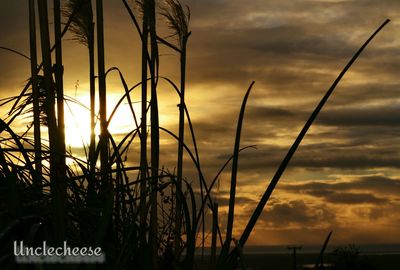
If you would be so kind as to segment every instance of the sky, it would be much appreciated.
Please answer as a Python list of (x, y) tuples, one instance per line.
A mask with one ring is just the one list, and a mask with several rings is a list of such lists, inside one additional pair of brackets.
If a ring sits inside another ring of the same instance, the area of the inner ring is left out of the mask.
[[(352, 55), (387, 17), (392, 20), (369, 46), (342, 80), (302, 143), (264, 210), (249, 241), (253, 245), (300, 244), (322, 244), (329, 231), (333, 230), (332, 242), (338, 244), (400, 243), (400, 128), (399, 124), (400, 102), (399, 94), (400, 78), (400, 0), (269, 0), (240, 1), (236, 0), (190, 0), (182, 2), (189, 6), (191, 11), (190, 29), (192, 33), (188, 42), (187, 100), (198, 142), (202, 165), (207, 179), (211, 179), (232, 153), (238, 114), (245, 91), (254, 79), (255, 84), (246, 109), (241, 146), (256, 145), (256, 149), (248, 149), (240, 155), (234, 237), (239, 237), (258, 201), (287, 151), (310, 114)], [(140, 56), (138, 36), (121, 1), (105, 0), (106, 65), (119, 67), (131, 87), (140, 80)], [(5, 46), (29, 54), (27, 11), (26, 1), (0, 1), (0, 46)], [(72, 40), (70, 35), (64, 40), (65, 93), (84, 103), (88, 103), (88, 54), (85, 47)], [(0, 99), (18, 93), (29, 75), (29, 62), (8, 52), (0, 51)], [(162, 81), (159, 86), (161, 125), (177, 132), (178, 100), (172, 89)], [(80, 139), (77, 134), (87, 135), (88, 114), (82, 109), (70, 104), (74, 117), (67, 113), (67, 139), (73, 151), (79, 152)], [(179, 83), (179, 57), (173, 52), (160, 46), (161, 74)], [(213, 196), (219, 201), (222, 226), (226, 220), (230, 174), (229, 169), (222, 175), (217, 189)], [(134, 128), (127, 108), (124, 104), (109, 129), (117, 137)], [(161, 140), (161, 163), (173, 171), (176, 161), (176, 142), (165, 136)], [(116, 73), (107, 78), (109, 111), (124, 91)], [(158, 24), (159, 34), (174, 43), (164, 19), (160, 18)], [(187, 168), (184, 172), (189, 181), (195, 175), (193, 167), (186, 158)], [(133, 148), (128, 161), (134, 163), (138, 150)], [(133, 93), (133, 99), (138, 101), (140, 92)]]

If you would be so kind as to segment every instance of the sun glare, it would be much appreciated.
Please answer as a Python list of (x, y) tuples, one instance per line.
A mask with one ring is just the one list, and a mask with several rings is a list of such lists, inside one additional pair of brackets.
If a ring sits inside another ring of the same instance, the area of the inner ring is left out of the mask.
[[(75, 148), (80, 148), (89, 145), (90, 139), (90, 122), (89, 99), (89, 95), (83, 95), (75, 98), (81, 102), (84, 106), (75, 102), (69, 101), (65, 102), (65, 121), (66, 145)], [(111, 134), (126, 134), (134, 129), (135, 127), (130, 107), (125, 101), (118, 108), (113, 116), (108, 129)], [(107, 112), (109, 117), (120, 97), (120, 96), (111, 93), (108, 96)], [(136, 103), (132, 105), (135, 111), (137, 120), (140, 121), (140, 104)], [(97, 139), (100, 134), (100, 128), (97, 122), (95, 132)], [(167, 119), (167, 117), (162, 117), (160, 121)]]
[[(88, 145), (90, 141), (90, 113), (88, 109), (78, 104), (70, 102), (67, 102), (65, 106), (65, 120), (66, 142), (66, 146), (77, 147), (81, 147), (84, 145)], [(98, 130), (96, 130), (96, 134), (98, 134)]]

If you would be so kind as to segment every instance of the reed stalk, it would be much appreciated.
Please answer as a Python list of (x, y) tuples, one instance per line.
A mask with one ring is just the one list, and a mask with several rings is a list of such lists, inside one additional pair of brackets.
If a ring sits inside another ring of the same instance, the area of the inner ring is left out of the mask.
[(99, 146), (100, 152), (100, 160), (101, 182), (101, 191), (100, 189), (101, 196), (108, 196), (104, 193), (111, 192), (110, 166), (109, 162), (108, 143), (107, 115), (106, 83), (105, 66), (105, 58), (104, 39), (103, 6), (103, 0), (96, 0), (97, 34), (97, 45), (98, 73), (99, 95), (99, 110), (100, 132)]
[(55, 48), (55, 63), (54, 68), (55, 78), (57, 109), (57, 123), (59, 135), (58, 136), (58, 156), (57, 154), (58, 162), (58, 172), (60, 184), (63, 193), (65, 193), (66, 187), (65, 180), (66, 182), (66, 161), (65, 152), (66, 148), (65, 141), (65, 128), (64, 105), (64, 97), (63, 74), (62, 49), (61, 20), (61, 11), (60, 0), (54, 0), (54, 26)]
[(212, 213), (213, 218), (212, 221), (212, 234), (211, 251), (210, 268), (211, 270), (215, 270), (216, 268), (216, 263), (217, 243), (217, 239), (218, 219), (218, 203), (216, 202), (214, 202)]
[(90, 103), (90, 141), (88, 158), (89, 156), (89, 167), (90, 175), (88, 178), (88, 197), (90, 202), (92, 202), (94, 197), (95, 173), (97, 159), (95, 153), (96, 149), (95, 126), (95, 119), (96, 115), (95, 110), (95, 63), (94, 32), (93, 11), (91, 0), (69, 0), (66, 5), (64, 12), (65, 17), (72, 18), (70, 30), (74, 35), (74, 39), (88, 48), (89, 63)]
[[(180, 100), (178, 105), (179, 109), (178, 135), (177, 168), (177, 178), (176, 189), (182, 189), (183, 167), (183, 148), (184, 138), (185, 116), (185, 95), (186, 73), (186, 62), (187, 44), (190, 33), (188, 28), (190, 17), (190, 12), (188, 8), (186, 13), (178, 0), (166, 0), (166, 5), (162, 10), (162, 14), (167, 20), (170, 29), (172, 30), (178, 41), (178, 49), (180, 56), (180, 87), (179, 96)], [(175, 213), (175, 256), (178, 257), (181, 249), (181, 237), (180, 239), (182, 223), (182, 208), (180, 204), (177, 203)], [(201, 181), (200, 183), (201, 191), (203, 191), (202, 187)], [(179, 202), (176, 197), (176, 202)]]
[(318, 257), (316, 263), (314, 267), (316, 269), (323, 268), (323, 257), (327, 246), (331, 237), (332, 233), (332, 231), (330, 231), (325, 240)]
[(34, 142), (35, 156), (34, 161), (36, 174), (34, 178), (34, 184), (36, 187), (38, 194), (41, 193), (42, 170), (41, 141), (40, 117), (39, 90), (38, 86), (37, 69), (37, 56), (36, 33), (36, 26), (35, 5), (34, 0), (29, 0), (29, 22), (30, 44), (30, 53), (31, 75), (32, 86), (33, 104), (33, 115), (34, 137)]
[(237, 180), (239, 155), (240, 145), (241, 133), (244, 117), (245, 110), (248, 98), (255, 82), (253, 81), (249, 87), (247, 91), (243, 100), (240, 112), (238, 119), (238, 122), (236, 131), (236, 135), (233, 154), (231, 178), (230, 196), (229, 203), (228, 216), (226, 237), (224, 245), (221, 252), (221, 257), (224, 258), (228, 253), (230, 248), (230, 244), (232, 240), (233, 227), (234, 217), (234, 211), (236, 191)]
[(150, 232), (149, 239), (152, 258), (152, 268), (157, 270), (158, 250), (158, 202), (157, 204), (158, 194), (159, 168), (159, 153), (160, 149), (159, 130), (159, 116), (157, 90), (158, 70), (159, 59), (156, 26), (156, 21), (155, 0), (147, 0), (149, 16), (150, 49), (151, 53), (149, 65), (150, 72), (151, 94), (150, 108), (151, 134), (151, 185), (150, 202), (151, 206), (150, 211)]
[[(63, 68), (62, 55), (62, 46), (61, 23), (61, 13), (60, 0), (53, 0), (54, 10), (54, 27), (55, 49), (55, 63), (53, 67), (55, 78), (55, 87), (57, 111), (57, 130), (58, 134), (57, 139), (57, 154), (56, 152), (57, 166), (56, 170), (57, 176), (57, 182), (58, 196), (59, 196), (57, 205), (62, 209), (63, 216), (60, 217), (60, 222), (62, 222), (64, 226), (67, 193), (66, 174), (66, 156), (65, 133), (64, 104)], [(65, 239), (65, 233), (63, 228), (62, 234), (58, 240), (58, 244), (61, 244)], [(62, 270), (65, 267), (61, 267)]]
[(90, 171), (91, 175), (94, 175), (96, 166), (95, 148), (96, 148), (95, 124), (95, 119), (96, 115), (95, 110), (95, 65), (94, 42), (94, 22), (92, 21), (90, 28), (90, 35), (88, 39), (89, 64), (90, 88), (90, 144), (89, 149)]
[(146, 1), (142, 1), (142, 11), (143, 15), (142, 22), (142, 36), (141, 40), (142, 44), (141, 53), (142, 51), (141, 68), (141, 121), (140, 144), (141, 142), (140, 151), (140, 202), (139, 206), (140, 216), (140, 245), (143, 246), (147, 243), (146, 235), (147, 233), (146, 223), (147, 225), (147, 210), (146, 206), (148, 169), (147, 160), (147, 81), (148, 71), (147, 67), (148, 63), (148, 46), (149, 30), (148, 13), (146, 9)]
[(49, 32), (47, 2), (46, 0), (38, 0), (39, 19), (40, 27), (41, 42), (44, 76), (44, 83), (46, 94), (46, 114), (48, 127), (50, 156), (50, 173), (51, 193), (53, 205), (53, 215), (54, 225), (55, 243), (61, 243), (65, 238), (65, 228), (64, 219), (65, 215), (64, 200), (64, 193), (63, 184), (60, 180), (58, 172), (59, 172), (59, 167), (57, 155), (59, 154), (59, 133), (56, 121), (55, 110), (55, 92), (52, 75), (52, 67)]

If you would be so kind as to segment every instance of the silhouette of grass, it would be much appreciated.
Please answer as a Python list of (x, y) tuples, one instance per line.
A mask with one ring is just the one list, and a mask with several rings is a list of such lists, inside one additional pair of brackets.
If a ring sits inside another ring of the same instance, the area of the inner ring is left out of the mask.
[[(55, 20), (56, 44), (50, 47), (46, 0), (38, 0), (43, 63), (38, 66), (36, 53), (34, 1), (30, 0), (30, 51), (31, 71), (30, 78), (19, 96), (7, 98), (0, 101), (0, 106), (11, 106), (9, 113), (0, 123), (0, 241), (6, 244), (1, 248), (0, 261), (1, 269), (18, 269), (12, 254), (12, 241), (23, 240), (32, 245), (39, 245), (43, 240), (58, 246), (64, 239), (72, 246), (101, 246), (107, 256), (106, 264), (98, 267), (105, 269), (195, 269), (195, 256), (196, 247), (205, 245), (207, 222), (211, 223), (211, 243), (212, 255), (208, 264), (211, 269), (236, 269), (238, 260), (243, 263), (242, 250), (269, 198), (305, 135), (341, 79), (375, 35), (390, 21), (385, 21), (357, 52), (339, 75), (313, 112), (285, 157), (253, 213), (240, 239), (236, 240), (233, 236), (235, 202), (240, 152), (256, 146), (239, 147), (246, 106), (254, 81), (249, 87), (244, 97), (238, 119), (235, 142), (232, 155), (209, 182), (204, 176), (194, 130), (185, 98), (187, 41), (190, 35), (189, 26), (190, 12), (185, 10), (177, 0), (167, 0), (159, 14), (154, 0), (137, 1), (141, 12), (139, 21), (128, 2), (122, 1), (140, 38), (141, 46), (141, 81), (129, 88), (122, 72), (116, 67), (105, 69), (105, 57), (102, 0), (96, 0), (97, 56), (99, 88), (95, 90), (94, 24), (91, 3), (86, 0), (69, 0), (63, 12), (56, 4)], [(90, 74), (90, 137), (89, 150), (84, 144), (85, 158), (79, 158), (63, 148), (65, 133), (63, 119), (63, 106), (66, 101), (79, 102), (63, 95), (61, 39), (69, 28), (78, 41), (89, 47)], [(159, 125), (158, 90), (158, 81), (164, 79), (179, 99), (178, 135)], [(213, 189), (221, 174), (232, 163), (229, 206), (225, 240), (219, 226), (218, 204), (213, 198)], [(180, 84), (159, 75), (159, 44), (180, 55)], [(173, 138), (178, 145), (176, 173), (160, 165), (160, 132), (164, 132)], [(127, 103), (133, 118), (132, 129), (119, 139), (110, 134), (108, 129), (123, 101)], [(106, 79), (111, 72), (118, 73), (124, 93), (107, 118)], [(166, 19), (176, 39), (173, 43), (160, 37), (155, 26), (159, 15)], [(14, 119), (32, 117), (32, 123), (21, 136), (13, 131)], [(184, 157), (188, 157), (198, 176), (189, 180), (184, 177)], [(128, 167), (126, 160), (129, 149), (137, 145), (139, 164)], [(141, 90), (141, 114), (139, 118), (134, 111), (132, 93)], [(100, 137), (97, 142), (93, 132), (97, 122), (101, 127)], [(61, 32), (60, 13), (67, 17), (67, 24)], [(99, 113), (95, 112), (95, 91), (99, 92)], [(52, 47), (56, 50), (56, 69), (52, 68)], [(189, 129), (192, 148), (185, 137), (184, 132), (186, 125)], [(76, 266), (76, 269), (98, 269), (93, 265)], [(42, 138), (41, 128), (47, 128), (48, 140)], [(29, 137), (29, 130), (34, 126), (34, 139)], [(148, 83), (150, 87), (150, 98), (148, 102)], [(217, 247), (222, 249), (217, 257)], [(231, 241), (236, 245), (231, 248)]]

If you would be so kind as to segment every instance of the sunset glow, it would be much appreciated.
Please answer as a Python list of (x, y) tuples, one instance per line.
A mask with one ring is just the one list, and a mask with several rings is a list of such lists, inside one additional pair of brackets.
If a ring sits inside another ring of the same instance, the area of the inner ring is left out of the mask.
[[(234, 237), (239, 237), (275, 171), (315, 106), (353, 54), (377, 27), (387, 18), (393, 20), (360, 57), (339, 85), (298, 149), (262, 214), (248, 243), (252, 245), (320, 244), (331, 229), (335, 232), (331, 242), (337, 244), (358, 243), (365, 244), (400, 243), (400, 91), (400, 1), (333, 1), (312, 0), (290, 1), (240, 1), (202, 0), (198, 1), (183, 1), (191, 7), (191, 36), (188, 42), (186, 101), (196, 135), (202, 167), (208, 184), (232, 153), (239, 110), (245, 91), (252, 80), (256, 81), (246, 109), (240, 146), (256, 145), (256, 149), (247, 149), (240, 154), (235, 215)], [(106, 69), (118, 65), (129, 88), (140, 82), (140, 42), (128, 15), (120, 1), (105, 1)], [(89, 72), (87, 48), (71, 39), (68, 33), (64, 43), (65, 93), (89, 108)], [(0, 46), (7, 46), (29, 54), (27, 10), (19, 1), (1, 1), (0, 6)], [(0, 50), (0, 97), (18, 95), (29, 76), (29, 62)], [(75, 151), (81, 151), (83, 145), (88, 146), (90, 138), (90, 118), (88, 109), (68, 101), (65, 106), (66, 144)], [(179, 98), (171, 86), (160, 78), (158, 92), (160, 125), (178, 134)], [(130, 107), (125, 99), (111, 121), (108, 131), (118, 139), (136, 128)], [(230, 164), (220, 176), (218, 191), (211, 194), (220, 204), (220, 223), (226, 228), (231, 170)], [(160, 45), (160, 75), (179, 83), (179, 57)], [(160, 167), (165, 166), (172, 172), (176, 169), (177, 141), (161, 131)], [(125, 91), (117, 72), (107, 75), (107, 109), (108, 117)], [(187, 165), (182, 173), (190, 183), (199, 176), (186, 152), (183, 161)], [(141, 116), (140, 86), (131, 95), (133, 108), (138, 122)], [(127, 157), (128, 162), (137, 162), (139, 155), (138, 138)], [(169, 37), (169, 31), (165, 24), (158, 23), (161, 37)], [(194, 145), (187, 125), (185, 141), (192, 150)], [(0, 109), (2, 115), (10, 108), (5, 106)], [(100, 134), (99, 123), (96, 129), (96, 140)]]

